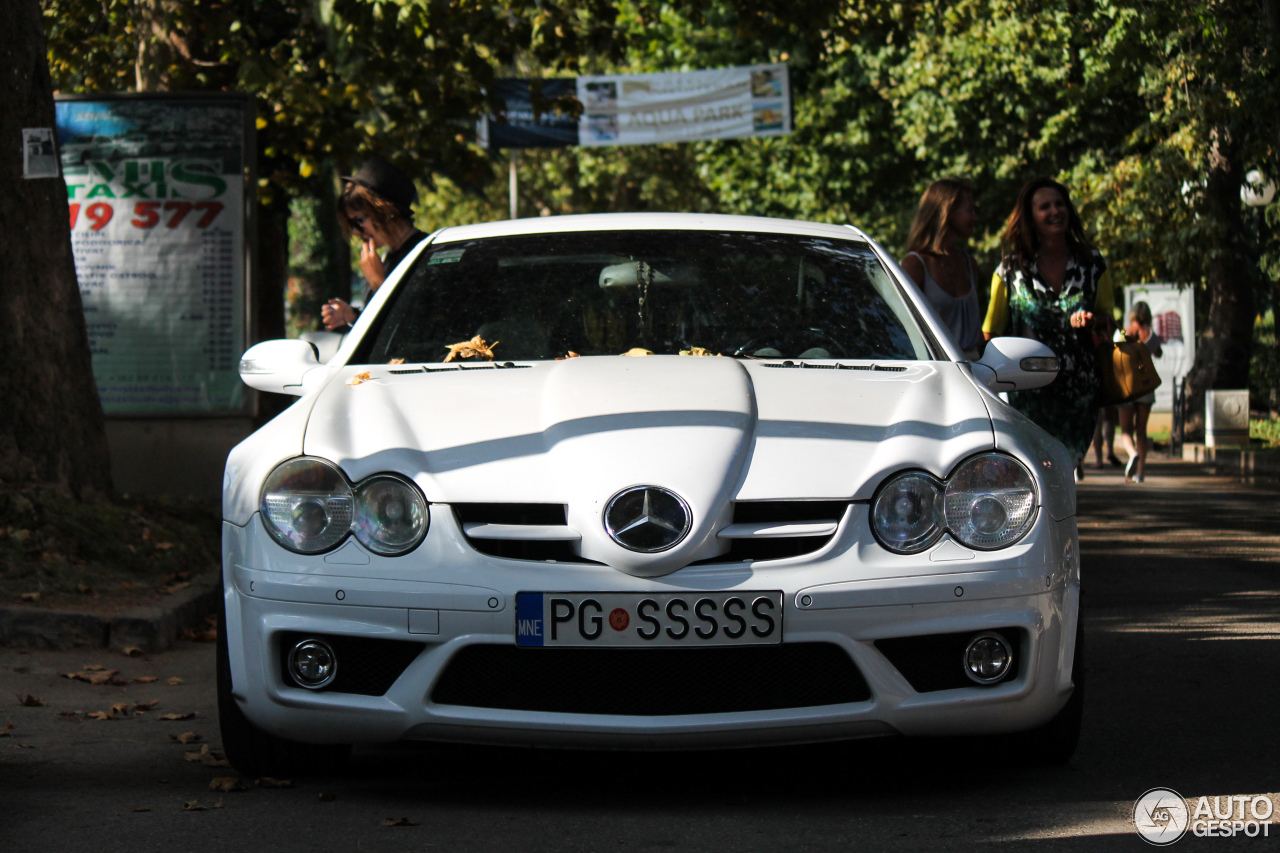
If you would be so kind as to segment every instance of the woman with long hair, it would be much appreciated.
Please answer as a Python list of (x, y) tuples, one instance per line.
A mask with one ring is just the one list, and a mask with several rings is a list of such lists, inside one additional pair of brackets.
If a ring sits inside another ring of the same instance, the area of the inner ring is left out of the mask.
[(977, 221), (972, 184), (961, 178), (949, 177), (933, 182), (922, 196), (908, 238), (908, 254), (902, 259), (902, 267), (924, 294), (950, 332), (953, 340), (968, 358), (977, 359), (982, 343), (982, 322), (975, 267), (971, 256), (961, 246), (972, 234)]
[[(412, 208), (417, 199), (417, 191), (411, 179), (394, 165), (375, 155), (353, 176), (342, 178), (344, 188), (337, 205), (340, 223), (345, 237), (357, 236), (361, 244), (359, 264), (368, 286), (369, 295), (375, 292), (413, 248), (428, 235), (414, 227)], [(323, 325), (329, 330), (342, 330), (355, 322), (359, 312), (343, 299), (332, 299), (321, 308)], [(382, 257), (376, 251), (381, 248), (388, 249)]]
[[(1120, 404), (1119, 413), (1122, 440), (1129, 457), (1125, 467), (1126, 482), (1144, 482), (1145, 461), (1148, 449), (1147, 426), (1150, 413), (1155, 400), (1155, 392), (1153, 391), (1128, 403)], [(1152, 330), (1152, 316), (1150, 308), (1144, 300), (1133, 303), (1125, 333), (1126, 340), (1141, 342), (1147, 346), (1154, 358), (1162, 354), (1161, 338)]]
[(1050, 347), (1060, 360), (1060, 371), (1055, 381), (1041, 389), (1009, 393), (1009, 403), (1067, 446), (1075, 462), (1077, 480), (1083, 476), (1081, 463), (1092, 439), (1099, 407), (1100, 390), (1096, 344), (1110, 335), (1113, 325), (1114, 291), (1104, 259), (1086, 239), (1083, 226), (1065, 185), (1041, 176), (1024, 185), (1002, 235), (1002, 262), (992, 278), (992, 292), (983, 331), (987, 339), (1004, 333), (1036, 339)]

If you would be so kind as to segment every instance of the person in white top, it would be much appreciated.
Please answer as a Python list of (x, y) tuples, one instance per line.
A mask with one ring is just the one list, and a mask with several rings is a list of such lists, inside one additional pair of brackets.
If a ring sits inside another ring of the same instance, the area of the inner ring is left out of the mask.
[(955, 343), (971, 360), (979, 357), (982, 345), (982, 311), (976, 285), (977, 278), (972, 257), (961, 247), (972, 235), (977, 222), (972, 185), (962, 178), (948, 177), (934, 182), (922, 195), (908, 238), (908, 253), (901, 261), (903, 269), (921, 290), (950, 332)]

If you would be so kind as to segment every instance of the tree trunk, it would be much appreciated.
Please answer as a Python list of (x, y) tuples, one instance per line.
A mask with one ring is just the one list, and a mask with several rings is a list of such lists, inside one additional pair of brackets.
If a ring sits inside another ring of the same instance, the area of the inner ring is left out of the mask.
[(1205, 192), (1204, 215), (1213, 223), (1215, 239), (1206, 249), (1209, 255), (1206, 271), (1206, 282), (1210, 297), (1209, 317), (1198, 342), (1196, 359), (1188, 378), (1186, 437), (1192, 439), (1202, 436), (1205, 428), (1205, 390), (1248, 388), (1255, 313), (1252, 252), (1245, 235), (1240, 198), (1243, 170), (1239, 149), (1224, 129), (1217, 136), (1217, 143), (1210, 156), (1210, 166)]
[(70, 489), (77, 494), (109, 491), (111, 483), (104, 417), (93, 376), (89, 345), (71, 246), (66, 188), (62, 178), (23, 179), (22, 128), (55, 128), (55, 114), (39, 0), (0, 0), (11, 35), (0, 42), (0, 142), (0, 298), (5, 317), (0, 324), (0, 350), (4, 355), (4, 370), (0, 372), (0, 399), (4, 400), (5, 417), (0, 418), (0, 480), (10, 483), (36, 482)]

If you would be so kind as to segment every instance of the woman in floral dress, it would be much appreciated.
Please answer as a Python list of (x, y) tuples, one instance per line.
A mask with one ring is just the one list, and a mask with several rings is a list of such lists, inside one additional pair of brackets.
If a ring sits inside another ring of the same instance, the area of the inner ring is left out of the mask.
[(1080, 464), (1092, 440), (1100, 399), (1096, 344), (1110, 335), (1115, 293), (1102, 255), (1087, 242), (1081, 222), (1064, 185), (1043, 176), (1025, 184), (1002, 234), (1003, 259), (992, 280), (991, 297), (983, 329), (985, 339), (1006, 334), (1037, 339), (1051, 348), (1061, 361), (1058, 377), (1046, 388), (1009, 393), (1010, 404), (1063, 443), (1072, 455), (1078, 479), (1082, 474)]

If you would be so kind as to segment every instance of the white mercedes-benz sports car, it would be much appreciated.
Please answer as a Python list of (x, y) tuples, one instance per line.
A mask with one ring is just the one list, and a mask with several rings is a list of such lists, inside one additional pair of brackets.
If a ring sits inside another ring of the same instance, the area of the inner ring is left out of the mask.
[(1008, 735), (1046, 762), (1071, 755), (1080, 725), (1079, 558), (1072, 465), (1064, 448), (1001, 401), (998, 391), (1042, 387), (1059, 367), (1049, 348), (1027, 339), (995, 338), (980, 362), (966, 363), (923, 298), (880, 246), (853, 227), (731, 216), (632, 214), (529, 219), (443, 229), (422, 242), (374, 297), (348, 336), (262, 342), (245, 353), (239, 371), (248, 385), (301, 398), (230, 453), (225, 473), (223, 598), (218, 677), (223, 746), (242, 772), (305, 771), (342, 757), (352, 744), (415, 740), (654, 749), (752, 745), (884, 735)]

